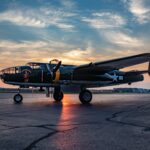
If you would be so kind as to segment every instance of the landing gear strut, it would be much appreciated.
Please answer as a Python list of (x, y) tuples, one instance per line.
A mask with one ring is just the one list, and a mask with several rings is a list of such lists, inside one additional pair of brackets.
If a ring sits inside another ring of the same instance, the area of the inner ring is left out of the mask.
[(60, 86), (54, 88), (53, 98), (54, 98), (56, 102), (60, 102), (63, 98), (63, 92), (61, 90)]
[(43, 92), (46, 91), (42, 88), (44, 87), (40, 87), (39, 92)]
[(14, 99), (13, 97), (15, 103), (18, 104), (20, 104), (22, 102), (23, 98), (23, 96), (22, 95), (18, 93), (19, 94), (14, 95)]
[(79, 93), (79, 98), (82, 104), (89, 104), (91, 102), (92, 98), (92, 93), (90, 91), (85, 89), (86, 90), (81, 90), (80, 95)]

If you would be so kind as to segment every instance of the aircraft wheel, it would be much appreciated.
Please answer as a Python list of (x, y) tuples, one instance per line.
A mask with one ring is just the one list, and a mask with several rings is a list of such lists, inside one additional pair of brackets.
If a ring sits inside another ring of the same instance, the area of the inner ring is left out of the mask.
[(54, 92), (53, 96), (56, 102), (60, 102), (63, 98), (64, 95), (62, 91), (58, 92)]
[(15, 103), (19, 103), (18, 104), (22, 102), (23, 98), (21, 94), (17, 94), (13, 96), (15, 97), (13, 98)]
[(89, 104), (91, 102), (92, 98), (92, 93), (88, 90), (84, 90), (80, 92), (79, 97), (80, 100), (82, 104)]

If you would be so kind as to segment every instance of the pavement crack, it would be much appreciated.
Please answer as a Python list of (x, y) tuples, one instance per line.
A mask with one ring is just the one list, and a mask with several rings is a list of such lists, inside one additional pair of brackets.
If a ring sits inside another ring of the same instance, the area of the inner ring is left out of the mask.
[(145, 105), (141, 105), (139, 106), (134, 109), (129, 110), (125, 111), (119, 111), (114, 113), (109, 117), (108, 117), (105, 119), (106, 121), (115, 123), (123, 125), (127, 125), (137, 127), (141, 127), (146, 129), (150, 129), (150, 127), (145, 125), (141, 125), (136, 123), (132, 123), (127, 121), (122, 121), (121, 119), (123, 118), (119, 119), (116, 118), (119, 118), (121, 114), (129, 112), (128, 113), (134, 112), (132, 111), (135, 111), (135, 109), (140, 109)]
[(113, 113), (111, 117), (106, 118), (106, 121), (115, 121), (113, 119), (117, 117), (119, 116), (117, 115), (124, 113), (126, 111), (121, 111)]
[(42, 128), (47, 129), (50, 130), (48, 129), (55, 130), (52, 128), (49, 127), (51, 126), (43, 125), (34, 125), (20, 126), (16, 126), (4, 125), (4, 124), (0, 126), (2, 126), (8, 128), (6, 129), (1, 129), (4, 130), (10, 130), (24, 128)]
[(19, 126), (5, 125), (7, 124), (1, 124), (1, 126), (8, 128), (6, 129), (1, 129), (4, 130), (9, 130), (23, 128), (33, 128), (31, 127), (36, 128), (42, 128), (46, 129), (50, 130), (48, 129), (54, 130), (53, 126), (54, 127), (69, 127), (73, 126), (88, 125), (99, 124), (102, 122), (83, 122), (81, 123), (76, 123), (62, 124), (48, 124), (34, 125)]
[(57, 131), (52, 131), (54, 132), (51, 132), (37, 139), (32, 142), (25, 148), (22, 150), (31, 150), (31, 149), (36, 147), (36, 144), (45, 139), (57, 133)]
[(43, 140), (52, 136), (56, 134), (56, 133), (65, 132), (72, 130), (78, 127), (75, 127), (70, 129), (64, 130), (56, 130), (45, 135), (37, 139), (32, 142), (25, 148), (22, 150), (31, 150), (36, 147), (37, 144)]

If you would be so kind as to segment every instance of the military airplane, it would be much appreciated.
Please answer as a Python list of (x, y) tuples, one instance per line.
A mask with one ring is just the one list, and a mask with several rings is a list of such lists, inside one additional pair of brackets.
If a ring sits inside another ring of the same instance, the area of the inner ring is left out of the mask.
[[(17, 66), (4, 69), (0, 71), (0, 76), (3, 82), (7, 84), (15, 85), (19, 86), (19, 89), (25, 87), (29, 88), (30, 87), (45, 87), (47, 90), (47, 97), (50, 93), (50, 87), (54, 88), (53, 97), (56, 101), (61, 101), (63, 98), (63, 92), (61, 87), (64, 85), (68, 86), (72, 85), (76, 85), (80, 86), (80, 90), (79, 97), (80, 101), (84, 104), (90, 103), (92, 99), (92, 94), (87, 88), (110, 86), (122, 84), (130, 84), (134, 82), (143, 81), (144, 79), (143, 73), (148, 73), (150, 76), (150, 53), (145, 53), (141, 54), (115, 59), (99, 62), (92, 62), (88, 64), (78, 66), (62, 64), (60, 60), (52, 60), (48, 63), (30, 62), (23, 66)], [(135, 65), (139, 64), (149, 62), (149, 66), (147, 70), (142, 70), (122, 71), (121, 69)], [(21, 103), (23, 99), (22, 94), (21, 96), (20, 91), (14, 96), (14, 103)]]

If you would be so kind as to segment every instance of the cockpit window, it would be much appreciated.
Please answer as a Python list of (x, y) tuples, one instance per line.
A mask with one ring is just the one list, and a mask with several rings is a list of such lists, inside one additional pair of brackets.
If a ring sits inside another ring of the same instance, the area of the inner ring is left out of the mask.
[(12, 67), (1, 70), (0, 74), (16, 74), (20, 73), (25, 69), (31, 71), (31, 67), (27, 66), (22, 66), (18, 67)]
[(26, 65), (30, 66), (33, 70), (46, 70), (46, 64), (39, 63), (31, 62)]
[(6, 74), (15, 74), (16, 72), (16, 67), (10, 67), (12, 68), (7, 68), (2, 70), (1, 73)]
[(40, 69), (42, 68), (38, 65), (34, 66), (33, 65), (33, 69)]
[(19, 67), (15, 67), (15, 72), (18, 73), (19, 73)]

